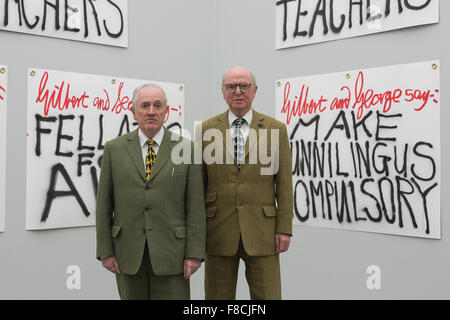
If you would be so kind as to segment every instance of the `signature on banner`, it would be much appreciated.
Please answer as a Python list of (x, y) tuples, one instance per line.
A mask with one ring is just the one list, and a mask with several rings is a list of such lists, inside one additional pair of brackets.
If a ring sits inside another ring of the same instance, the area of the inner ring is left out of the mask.
[[(72, 109), (89, 108), (90, 95), (86, 93), (86, 91), (79, 95), (73, 95), (70, 93), (71, 83), (64, 81), (62, 81), (52, 89), (47, 85), (48, 81), (48, 72), (45, 72), (40, 80), (38, 93), (35, 102), (43, 105), (43, 112), (45, 116), (48, 116), (50, 109), (56, 109), (60, 111)], [(132, 105), (132, 99), (128, 96), (122, 93), (124, 85), (124, 82), (120, 82), (116, 94), (116, 98), (114, 104), (112, 104), (110, 98), (111, 94), (106, 89), (102, 89), (103, 95), (98, 95), (93, 98), (91, 106), (100, 111), (108, 111), (113, 112), (118, 115), (122, 113), (122, 111), (131, 111)], [(165, 124), (168, 120), (171, 112), (178, 113), (181, 117), (181, 105), (175, 106), (170, 106), (169, 104), (164, 122)]]
[(414, 111), (421, 111), (428, 103), (431, 98), (434, 103), (438, 103), (435, 97), (440, 91), (437, 89), (430, 89), (408, 88), (402, 89), (398, 88), (378, 92), (370, 88), (365, 88), (364, 77), (364, 72), (360, 70), (353, 89), (345, 85), (340, 88), (342, 96), (329, 98), (322, 96), (318, 99), (309, 98), (309, 86), (303, 83), (298, 93), (294, 93), (294, 99), (291, 94), (291, 84), (288, 80), (284, 85), (283, 105), (281, 113), (286, 115), (286, 124), (290, 124), (292, 117), (296, 117), (300, 118), (303, 114), (316, 114), (321, 113), (327, 110), (341, 110), (346, 109), (357, 110), (356, 119), (360, 120), (366, 111), (375, 107), (380, 106), (383, 114), (389, 112), (393, 104), (404, 103), (413, 104)]

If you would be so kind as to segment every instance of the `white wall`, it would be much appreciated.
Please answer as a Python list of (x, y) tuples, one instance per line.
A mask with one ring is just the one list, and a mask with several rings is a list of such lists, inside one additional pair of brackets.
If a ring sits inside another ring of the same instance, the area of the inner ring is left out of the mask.
[[(0, 299), (119, 299), (114, 276), (105, 270), (95, 258), (96, 254), (95, 227), (72, 228), (42, 231), (25, 231), (25, 196), (26, 176), (25, 172), (27, 85), (27, 68), (33, 67), (93, 74), (112, 75), (136, 79), (144, 79), (185, 83), (185, 107), (193, 112), (185, 114), (185, 123), (192, 126), (197, 112), (209, 108), (210, 76), (210, 57), (211, 53), (210, 36), (211, 19), (210, 14), (210, 0), (184, 1), (141, 1), (129, 0), (128, 4), (129, 22), (129, 48), (123, 48), (0, 31), (0, 63), (8, 65), (8, 109), (6, 223), (6, 231), (0, 234)], [(81, 269), (81, 290), (67, 290), (66, 285), (66, 268), (70, 265), (79, 265)], [(193, 296), (203, 300), (202, 280), (197, 276), (197, 283), (193, 284)]]
[[(439, 24), (417, 27), (275, 51), (275, 1), (245, 0), (214, 1), (213, 12), (214, 29), (212, 63), (213, 67), (212, 80), (219, 87), (221, 77), (225, 69), (236, 64), (247, 66), (253, 70), (259, 86), (254, 105), (256, 109), (271, 116), (275, 116), (275, 80), (285, 78), (437, 59), (441, 59), (441, 164), (442, 216), (441, 222), (442, 240), (430, 240), (381, 234), (296, 226), (289, 251), (281, 256), (283, 298), (288, 299), (450, 299), (450, 241), (448, 235), (450, 229), (449, 208), (449, 189), (450, 173), (444, 164), (448, 163), (450, 154), (449, 140), (444, 138), (450, 136), (449, 128), (446, 124), (450, 117), (450, 111), (446, 106), (449, 100), (450, 73), (448, 69), (450, 60), (450, 43), (447, 39), (450, 24), (446, 14), (450, 9), (450, 1), (440, 1), (441, 20)], [(369, 265), (378, 265), (381, 269), (381, 290), (368, 290), (366, 284), (367, 277), (366, 270)], [(211, 98), (216, 109), (210, 113), (221, 112), (225, 107), (217, 89)], [(238, 298), (244, 299), (249, 297), (246, 285), (241, 285)], [(240, 280), (245, 282), (245, 275), (241, 271)]]

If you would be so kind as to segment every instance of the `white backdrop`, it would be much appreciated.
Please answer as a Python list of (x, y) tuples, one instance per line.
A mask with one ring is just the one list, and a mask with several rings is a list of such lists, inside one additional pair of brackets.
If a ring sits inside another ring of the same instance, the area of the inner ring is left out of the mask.
[(294, 203), (296, 224), (432, 238), (441, 238), (440, 181), (440, 83), (439, 60), (415, 63), (279, 80), (276, 84), (276, 117), (287, 124), (290, 138), (293, 162)]
[(5, 230), (5, 205), (6, 195), (5, 197), (6, 189), (6, 155), (7, 121), (7, 66), (0, 64), (0, 232)]
[(167, 95), (169, 107), (164, 126), (178, 133), (184, 124), (184, 88), (182, 84), (85, 74), (30, 68), (28, 79), (27, 151), (26, 230), (95, 225), (95, 199), (101, 160), (104, 145), (107, 141), (137, 128), (131, 112), (131, 101), (134, 88), (149, 82), (160, 85)]

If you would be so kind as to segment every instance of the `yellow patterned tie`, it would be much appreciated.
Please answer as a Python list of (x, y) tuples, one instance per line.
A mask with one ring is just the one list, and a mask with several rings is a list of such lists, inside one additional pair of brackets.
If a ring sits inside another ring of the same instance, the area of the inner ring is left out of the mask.
[(150, 178), (150, 175), (152, 167), (156, 160), (156, 154), (152, 148), (155, 142), (153, 139), (149, 139), (147, 140), (148, 150), (146, 156), (146, 176), (147, 182)]

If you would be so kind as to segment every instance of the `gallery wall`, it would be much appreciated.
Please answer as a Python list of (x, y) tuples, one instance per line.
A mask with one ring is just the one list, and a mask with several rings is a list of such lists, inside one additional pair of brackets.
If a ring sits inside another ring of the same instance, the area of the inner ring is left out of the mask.
[[(7, 65), (8, 79), (6, 202), (5, 231), (0, 233), (0, 299), (119, 299), (114, 278), (95, 258), (95, 230), (94, 226), (34, 231), (25, 231), (27, 95), (28, 67), (138, 79), (147, 79), (185, 84), (185, 108), (184, 121), (186, 129), (193, 131), (195, 121), (201, 121), (226, 110), (220, 88), (223, 73), (235, 64), (249, 67), (256, 76), (258, 91), (253, 105), (256, 110), (275, 117), (275, 81), (280, 79), (440, 59), (441, 147), (441, 240), (315, 227), (295, 226), (289, 251), (281, 255), (282, 293), (284, 299), (449, 299), (450, 242), (447, 235), (450, 223), (446, 214), (449, 203), (445, 196), (448, 192), (449, 172), (445, 165), (449, 158), (446, 120), (450, 115), (445, 105), (449, 97), (445, 89), (450, 83), (447, 69), (450, 50), (446, 32), (450, 26), (444, 14), (450, 9), (448, 1), (440, 1), (441, 18), (439, 23), (279, 50), (275, 50), (275, 3), (268, 0), (178, 1), (128, 1), (128, 48), (117, 47), (1, 31), (0, 65)], [(191, 279), (192, 299), (204, 299), (203, 282), (204, 266)], [(67, 289), (68, 266), (79, 266), (81, 273), (81, 289)], [(239, 273), (237, 299), (248, 299), (249, 295), (242, 263)], [(367, 282), (371, 275), (369, 266), (377, 266), (380, 276), (380, 289), (368, 289)]]
[[(102, 267), (100, 262), (96, 260), (95, 226), (34, 231), (25, 231), (25, 216), (27, 121), (27, 91), (28, 67), (136, 79), (181, 83), (185, 86), (184, 95), (186, 106), (197, 111), (184, 114), (184, 122), (192, 127), (199, 111), (209, 108), (210, 69), (209, 60), (211, 48), (209, 27), (211, 23), (210, 0), (190, 2), (182, 1), (128, 1), (128, 48), (124, 48), (17, 33), (0, 31), (1, 52), (0, 57), (1, 65), (8, 65), (8, 102), (6, 194), (6, 223), (5, 232), (0, 233), (0, 259), (1, 263), (0, 290), (0, 299), (119, 299), (114, 276)], [(81, 290), (67, 290), (66, 282), (72, 271), (66, 272), (70, 265), (80, 266), (81, 275)], [(201, 279), (197, 274), (193, 280), (193, 296), (201, 299), (203, 294)]]
[[(213, 11), (215, 35), (213, 39), (213, 68), (212, 80), (219, 86), (222, 73), (230, 66), (238, 64), (246, 66), (254, 71), (259, 86), (254, 105), (256, 110), (275, 116), (276, 80), (286, 78), (329, 73), (440, 59), (441, 67), (441, 196), (441, 224), (442, 240), (433, 240), (391, 235), (300, 226), (294, 227), (294, 233), (288, 253), (281, 255), (281, 264), (283, 287), (283, 297), (287, 299), (448, 299), (450, 279), (447, 271), (450, 265), (448, 230), (450, 226), (448, 215), (448, 201), (445, 196), (448, 192), (449, 170), (444, 166), (449, 157), (447, 136), (449, 131), (446, 121), (450, 116), (445, 107), (449, 97), (446, 89), (450, 82), (448, 68), (450, 54), (450, 44), (444, 40), (449, 21), (445, 16), (450, 4), (440, 0), (440, 24), (427, 25), (279, 50), (274, 50), (275, 28), (275, 13), (273, 1), (249, 1), (215, 1)], [(368, 290), (367, 281), (373, 272), (368, 266), (379, 266), (381, 277), (381, 290)], [(242, 271), (238, 295), (240, 299), (248, 298), (245, 276)], [(217, 105), (222, 103), (220, 92), (216, 91), (211, 100)]]

